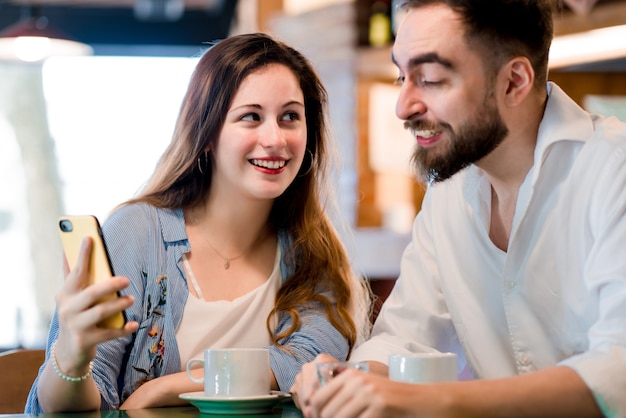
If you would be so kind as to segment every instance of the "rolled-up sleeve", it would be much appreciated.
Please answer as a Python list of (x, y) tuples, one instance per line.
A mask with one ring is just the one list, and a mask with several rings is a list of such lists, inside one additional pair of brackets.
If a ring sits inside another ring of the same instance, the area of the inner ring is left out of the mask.
[[(322, 304), (310, 304), (299, 312), (301, 321), (300, 328), (280, 342), (282, 347), (270, 346), (270, 366), (275, 376), (281, 391), (289, 391), (303, 364), (314, 360), (318, 354), (325, 353), (341, 360), (346, 360), (349, 350), (349, 345), (347, 340), (328, 320)], [(276, 328), (278, 333), (288, 329), (293, 324), (290, 315), (282, 315)]]
[(598, 318), (588, 331), (589, 346), (587, 351), (566, 359), (559, 364), (573, 368), (588, 385), (604, 415), (608, 417), (626, 417), (626, 258), (625, 254), (626, 224), (626, 147), (621, 146), (609, 157), (602, 160), (603, 169), (596, 173), (598, 179), (595, 189), (590, 197), (589, 224), (595, 238), (593, 246), (589, 249), (584, 276), (587, 288), (598, 296)]

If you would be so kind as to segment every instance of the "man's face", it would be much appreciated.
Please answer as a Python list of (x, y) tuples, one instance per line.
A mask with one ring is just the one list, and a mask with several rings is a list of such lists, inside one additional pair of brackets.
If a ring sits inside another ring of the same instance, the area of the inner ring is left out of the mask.
[(466, 42), (462, 25), (455, 13), (444, 5), (433, 5), (410, 10), (399, 29), (393, 49), (393, 58), (400, 72), (401, 89), (396, 108), (396, 115), (405, 121), (405, 126), (416, 137), (417, 145), (413, 158), (419, 172), (427, 182), (443, 181), (467, 166), (480, 160), (487, 155), (503, 141), (509, 131), (499, 113), (495, 90), (496, 81), (489, 78), (481, 58)]
[[(439, 182), (449, 178), (470, 164), (478, 161), (487, 155), (503, 141), (507, 134), (508, 130), (499, 114), (493, 93), (486, 92), (482, 109), (479, 105), (466, 121), (461, 123), (455, 131), (453, 127), (443, 121), (432, 125), (422, 121), (405, 121), (405, 128), (409, 129), (418, 140), (412, 159), (419, 173), (426, 182)], [(441, 146), (446, 148), (440, 152), (437, 147), (421, 146), (419, 144), (422, 135), (428, 135), (433, 131), (440, 132), (448, 137), (448, 143)]]

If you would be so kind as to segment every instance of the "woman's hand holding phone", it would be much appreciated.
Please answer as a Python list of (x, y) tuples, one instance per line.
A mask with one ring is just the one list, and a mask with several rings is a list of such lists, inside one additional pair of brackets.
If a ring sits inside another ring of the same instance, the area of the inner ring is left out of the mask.
[(91, 361), (96, 357), (96, 348), (99, 343), (124, 336), (137, 331), (139, 324), (135, 321), (126, 322), (122, 327), (110, 328), (102, 326), (102, 319), (129, 308), (134, 302), (134, 297), (126, 295), (102, 300), (105, 295), (116, 294), (128, 286), (129, 280), (124, 277), (109, 276), (108, 279), (92, 283), (90, 270), (94, 245), (93, 238), (89, 237), (78, 239), (72, 269), (66, 257), (64, 265), (65, 281), (56, 296), (59, 331), (44, 370), (41, 374), (37, 390), (40, 403), (44, 409), (51, 411), (96, 410), (101, 407), (101, 395), (91, 375)]
[(91, 360), (95, 357), (97, 344), (136, 332), (139, 325), (136, 321), (127, 322), (123, 321), (117, 326), (106, 326), (105, 319), (119, 316), (135, 302), (131, 295), (116, 296), (129, 285), (128, 279), (120, 276), (110, 276), (105, 280), (94, 280), (92, 267), (94, 246), (94, 237), (88, 235), (81, 238), (80, 244), (72, 260), (74, 265), (70, 270), (67, 242), (63, 242), (67, 254), (64, 260), (65, 281), (56, 298), (59, 326), (59, 333), (55, 352), (57, 363), (64, 373), (73, 376), (82, 376), (86, 371)]

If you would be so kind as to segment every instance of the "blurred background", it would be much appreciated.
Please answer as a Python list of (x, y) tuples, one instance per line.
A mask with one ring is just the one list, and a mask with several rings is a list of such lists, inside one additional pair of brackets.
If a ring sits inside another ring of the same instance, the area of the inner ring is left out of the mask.
[[(300, 49), (313, 62), (329, 92), (332, 130), (342, 162), (336, 175), (338, 209), (331, 214), (339, 227), (355, 265), (383, 300), (398, 274), (401, 254), (408, 241), (412, 220), (421, 207), (424, 186), (415, 181), (408, 162), (413, 143), (394, 114), (396, 72), (390, 61), (390, 46), (402, 14), (395, 10), (396, 0), (0, 0), (0, 255), (2, 263), (0, 287), (0, 349), (43, 346), (54, 305), (54, 296), (63, 281), (61, 249), (56, 227), (57, 218), (64, 214), (94, 214), (103, 222), (113, 207), (132, 196), (141, 188), (170, 139), (180, 103), (192, 71), (207, 43), (237, 33), (266, 31)], [(555, 22), (558, 36), (551, 52), (550, 79), (559, 83), (583, 108), (626, 119), (626, 3), (622, 1), (569, 0)]]

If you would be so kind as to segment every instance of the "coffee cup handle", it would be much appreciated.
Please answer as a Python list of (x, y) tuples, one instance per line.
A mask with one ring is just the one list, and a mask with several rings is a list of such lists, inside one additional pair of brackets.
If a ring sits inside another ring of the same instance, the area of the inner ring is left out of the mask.
[(188, 378), (192, 381), (196, 383), (203, 384), (204, 382), (204, 377), (200, 378), (197, 378), (192, 375), (191, 370), (191, 366), (192, 366), (197, 363), (198, 364), (204, 365), (204, 360), (202, 359), (191, 359), (187, 362), (186, 367), (186, 371)]

